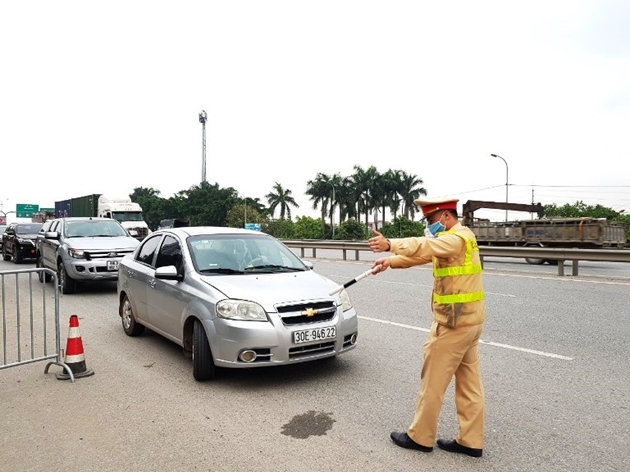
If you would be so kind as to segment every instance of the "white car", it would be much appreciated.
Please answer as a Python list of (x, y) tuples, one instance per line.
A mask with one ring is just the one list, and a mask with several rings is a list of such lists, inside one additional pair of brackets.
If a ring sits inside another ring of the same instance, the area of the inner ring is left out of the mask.
[(330, 295), (337, 284), (312, 270), (312, 265), (303, 261), (277, 239), (257, 231), (219, 227), (183, 227), (160, 230), (147, 237), (132, 255), (124, 257), (119, 266), (118, 283), (119, 313), (124, 331), (130, 336), (140, 335), (146, 327), (183, 347), (184, 353), (192, 357), (193, 375), (197, 381), (215, 378), (216, 367), (245, 368), (290, 364), (331, 357), (348, 351), (356, 347), (358, 332), (357, 316), (346, 290)]

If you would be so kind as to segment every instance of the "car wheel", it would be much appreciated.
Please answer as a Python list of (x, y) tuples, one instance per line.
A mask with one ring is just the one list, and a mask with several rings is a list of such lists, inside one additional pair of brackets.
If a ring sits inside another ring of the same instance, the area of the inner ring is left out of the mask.
[(23, 259), (19, 249), (19, 246), (15, 245), (13, 247), (13, 262), (16, 264), (22, 263), (23, 261)]
[(210, 380), (214, 378), (216, 369), (213, 359), (210, 347), (205, 330), (202, 324), (199, 320), (195, 320), (193, 330), (193, 347), (192, 351), (193, 371), (193, 377), (198, 381)]
[(132, 307), (130, 301), (126, 295), (124, 295), (121, 302), (119, 312), (121, 316), (123, 331), (129, 336), (136, 336), (141, 335), (144, 331), (145, 327), (142, 325), (136, 322)]
[[(51, 275), (43, 271), (38, 271), (38, 278), (41, 283), (47, 283), (51, 281), (52, 277)], [(36, 261), (36, 268), (40, 269), (44, 268), (41, 255), (38, 255)]]
[(9, 261), (11, 259), (11, 255), (7, 255), (5, 252), (5, 247), (3, 246), (2, 252), (3, 260), (5, 261)]
[(58, 264), (58, 275), (59, 283), (61, 290), (63, 294), (71, 294), (75, 292), (77, 283), (75, 280), (69, 277), (61, 260)]

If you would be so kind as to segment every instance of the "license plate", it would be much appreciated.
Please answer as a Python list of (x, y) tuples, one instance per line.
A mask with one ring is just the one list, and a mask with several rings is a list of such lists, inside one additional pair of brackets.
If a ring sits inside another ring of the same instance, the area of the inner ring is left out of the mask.
[(336, 327), (327, 327), (325, 328), (319, 328), (299, 331), (293, 332), (293, 342), (297, 344), (333, 339), (336, 337)]
[(113, 271), (118, 270), (119, 261), (107, 261), (107, 270), (109, 271)]

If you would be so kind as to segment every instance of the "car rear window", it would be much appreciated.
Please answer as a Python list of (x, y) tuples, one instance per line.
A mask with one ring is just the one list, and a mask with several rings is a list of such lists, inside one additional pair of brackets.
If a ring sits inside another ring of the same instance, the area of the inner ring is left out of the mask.
[(24, 225), (18, 225), (16, 228), (16, 234), (34, 234), (38, 233), (42, 226), (42, 224), (28, 224)]

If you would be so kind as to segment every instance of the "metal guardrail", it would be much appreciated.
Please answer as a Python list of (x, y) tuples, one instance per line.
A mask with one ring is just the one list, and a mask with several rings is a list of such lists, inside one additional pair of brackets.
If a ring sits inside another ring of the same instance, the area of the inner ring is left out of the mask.
[[(621, 262), (630, 262), (630, 249), (584, 249), (556, 248), (496, 246), (479, 246), (480, 254), (483, 264), (483, 257), (526, 258), (558, 261), (558, 275), (564, 276), (564, 261), (572, 261), (572, 275), (577, 277), (579, 270), (578, 265), (580, 261)], [(366, 242), (358, 241), (297, 240), (281, 240), (285, 245), (291, 248), (300, 249), (301, 257), (305, 257), (305, 249), (312, 249), (311, 257), (316, 258), (317, 249), (336, 250), (342, 251), (343, 260), (347, 260), (348, 252), (354, 252), (354, 260), (360, 260), (360, 251), (372, 252)]]
[[(74, 383), (74, 376), (70, 368), (63, 360), (64, 354), (61, 348), (59, 312), (59, 290), (56, 271), (42, 268), (8, 271), (0, 271), (1, 327), (2, 355), (0, 365), (0, 370), (41, 361), (49, 360), (43, 373), (47, 373), (51, 365), (57, 365), (63, 368)], [(53, 310), (49, 309), (49, 291), (53, 291)], [(54, 284), (35, 282), (40, 276), (45, 280), (51, 280)], [(22, 290), (25, 284), (28, 290)], [(34, 288), (41, 286), (41, 290)]]

